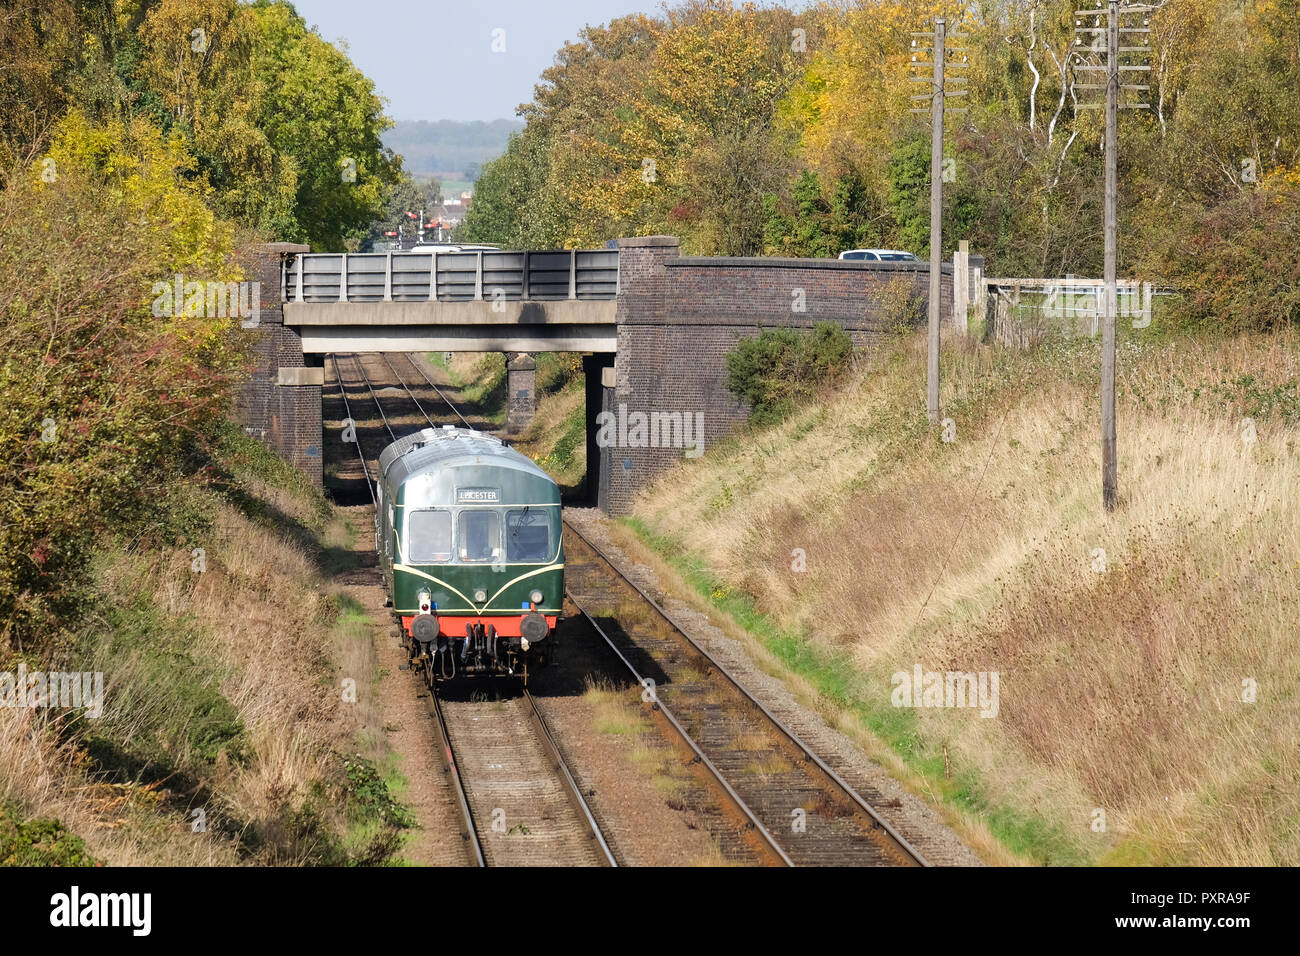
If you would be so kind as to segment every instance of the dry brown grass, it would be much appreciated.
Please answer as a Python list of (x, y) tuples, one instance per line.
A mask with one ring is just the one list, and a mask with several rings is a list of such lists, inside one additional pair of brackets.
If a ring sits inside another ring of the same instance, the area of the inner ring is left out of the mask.
[[(242, 821), (264, 849), (250, 857), (241, 853), (233, 836), (214, 826), (198, 834), (191, 829), (190, 798), (166, 790), (175, 783), (108, 784), (96, 779), (75, 742), (58, 744), (52, 723), (39, 712), (0, 707), (0, 800), (15, 802), (27, 816), (56, 817), (85, 840), (90, 853), (114, 865), (228, 865), (240, 862), (302, 862), (282, 853), (285, 821), (328, 777), (327, 762), (332, 753), (350, 750), (357, 731), (378, 723), (372, 695), (363, 692), (376, 673), (373, 643), (335, 625), (327, 586), (310, 550), (320, 519), (310, 502), (250, 477), (246, 483), (272, 511), (300, 523), (299, 534), (276, 530), (221, 502), (209, 539), (194, 543), (206, 551), (207, 571), (194, 574), (188, 549), (165, 555), (121, 553), (103, 567), (98, 585), (105, 594), (144, 596), (165, 615), (188, 619), (189, 652), (220, 677), (220, 692), (239, 714), (248, 755), (243, 764), (222, 760), (201, 770), (209, 798), (204, 808), (209, 818)], [(130, 740), (133, 722), (148, 724), (149, 695), (115, 696), (115, 690), (132, 686), (135, 660), (118, 656), (103, 643), (96, 664), (114, 675), (106, 689), (107, 707), (115, 707), (116, 733)], [(360, 692), (357, 706), (342, 703), (340, 677), (353, 676)], [(326, 536), (336, 544), (351, 534), (335, 520)], [(170, 755), (179, 768), (196, 766), (193, 755), (181, 752)]]
[[(976, 769), (989, 798), (1061, 827), (1060, 839), (1086, 858), (1195, 863), (1300, 864), (1300, 784), (1293, 743), (1300, 735), (1297, 647), (1300, 504), (1296, 499), (1300, 430), (1278, 418), (1258, 420), (1256, 444), (1243, 443), (1239, 422), (1248, 405), (1208, 393), (1246, 373), (1271, 384), (1296, 380), (1300, 351), (1294, 335), (1267, 338), (1180, 342), (1122, 355), (1119, 404), (1121, 509), (1109, 516), (1100, 509), (1095, 385), (1052, 355), (1015, 359), (1013, 382), (999, 355), (965, 349), (946, 353), (945, 407), (962, 408), (956, 444), (943, 445), (915, 427), (924, 367), (917, 344), (869, 365), (844, 393), (785, 425), (672, 471), (643, 498), (637, 512), (655, 532), (689, 543), (726, 582), (743, 587), (782, 628), (802, 631), (823, 647), (846, 653), (863, 676), (863, 692), (887, 703), (893, 670), (1000, 671), (1000, 717), (988, 721), (963, 710), (916, 712), (922, 734), (937, 747), (946, 741), (958, 766)], [(1090, 832), (1093, 809), (1107, 810), (1107, 833)], [(1258, 682), (1258, 701), (1242, 702), (1242, 681)], [(794, 548), (807, 552), (807, 573), (791, 570)], [(1093, 571), (1094, 549), (1105, 549), (1107, 572)]]

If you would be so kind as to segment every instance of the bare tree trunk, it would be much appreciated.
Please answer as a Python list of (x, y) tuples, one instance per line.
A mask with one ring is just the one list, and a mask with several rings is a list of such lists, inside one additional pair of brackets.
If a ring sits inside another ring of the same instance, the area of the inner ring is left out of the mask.
[(1063, 110), (1067, 95), (1072, 93), (1072, 84), (1068, 82), (1068, 68), (1073, 53), (1068, 48), (1063, 58), (1058, 59), (1053, 49), (1048, 45), (1048, 52), (1060, 74), (1061, 86), (1061, 92), (1057, 107), (1048, 128), (1048, 146), (1052, 144), (1057, 123)]
[(1041, 79), (1039, 71), (1033, 63), (1032, 55), (1037, 43), (1035, 18), (1036, 16), (1037, 0), (1029, 10), (1030, 28), (1030, 42), (1028, 46), (1026, 58), (1028, 67), (1033, 74), (1034, 81), (1029, 94), (1029, 127), (1031, 131), (1035, 129), (1036, 119), (1036, 95)]

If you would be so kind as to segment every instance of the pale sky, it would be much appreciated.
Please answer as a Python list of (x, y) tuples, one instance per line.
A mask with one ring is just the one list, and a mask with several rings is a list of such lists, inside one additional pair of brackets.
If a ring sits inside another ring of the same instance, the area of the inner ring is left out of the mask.
[[(601, 24), (632, 12), (660, 13), (659, 0), (458, 0), (294, 0), (295, 9), (330, 42), (345, 38), (352, 61), (375, 82), (378, 92), (389, 100), (388, 113), (395, 120), (489, 120), (514, 117), (517, 105), (529, 101), (541, 72), (553, 62), (555, 53), (587, 24)], [(504, 43), (504, 52), (493, 52), (494, 30), (500, 47)]]

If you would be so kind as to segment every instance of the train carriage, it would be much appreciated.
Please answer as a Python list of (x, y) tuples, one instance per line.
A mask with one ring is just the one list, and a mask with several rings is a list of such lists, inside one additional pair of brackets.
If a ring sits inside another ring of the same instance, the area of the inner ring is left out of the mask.
[(422, 661), (436, 679), (468, 675), (514, 675), (526, 678), (530, 670), (545, 664), (552, 653), (554, 630), (562, 611), (564, 566), (559, 486), (535, 464), (494, 437), (466, 428), (426, 429), (394, 441), (380, 454), (376, 514), (377, 546), (393, 606), (414, 659)]

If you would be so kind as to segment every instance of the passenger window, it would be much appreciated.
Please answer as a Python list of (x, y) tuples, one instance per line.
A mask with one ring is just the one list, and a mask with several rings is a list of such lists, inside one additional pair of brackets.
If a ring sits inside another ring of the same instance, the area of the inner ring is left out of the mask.
[(549, 560), (551, 553), (549, 536), (550, 528), (549, 518), (545, 512), (531, 509), (507, 511), (506, 522), (506, 544), (507, 560), (511, 562), (530, 563), (540, 563)]
[(451, 514), (446, 511), (421, 510), (412, 512), (407, 518), (407, 559), (413, 564), (436, 563), (445, 562), (451, 560)]
[(494, 511), (462, 511), (459, 520), (459, 557), (461, 561), (476, 562), (491, 562), (500, 558), (499, 515)]

